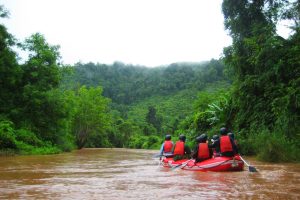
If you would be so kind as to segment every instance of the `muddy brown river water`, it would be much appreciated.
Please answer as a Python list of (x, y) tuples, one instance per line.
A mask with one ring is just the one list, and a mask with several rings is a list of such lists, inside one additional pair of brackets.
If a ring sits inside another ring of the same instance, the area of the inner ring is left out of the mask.
[(84, 149), (58, 155), (28, 156), (0, 157), (0, 199), (98, 199), (112, 200), (141, 199), (184, 199), (188, 200), (201, 199), (300, 199), (300, 164), (274, 164), (258, 162), (252, 159), (245, 157), (249, 162), (260, 171), (257, 173), (250, 173), (245, 165), (245, 170), (240, 172), (199, 172), (185, 171), (180, 169), (176, 170), (171, 170), (158, 166), (158, 159), (151, 156), (159, 151), (147, 150), (111, 149)]

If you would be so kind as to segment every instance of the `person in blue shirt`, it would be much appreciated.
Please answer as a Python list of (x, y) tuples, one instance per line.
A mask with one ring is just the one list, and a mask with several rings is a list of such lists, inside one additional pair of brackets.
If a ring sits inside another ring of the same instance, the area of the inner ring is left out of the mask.
[(174, 145), (174, 144), (171, 140), (171, 134), (170, 136), (169, 134), (165, 136), (165, 140), (164, 142), (161, 146), (159, 155), (162, 156), (170, 157), (173, 156), (172, 150)]

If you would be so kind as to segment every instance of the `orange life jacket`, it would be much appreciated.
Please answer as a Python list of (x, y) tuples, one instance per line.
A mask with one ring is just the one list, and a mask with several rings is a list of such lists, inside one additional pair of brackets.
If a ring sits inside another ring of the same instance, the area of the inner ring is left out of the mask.
[(166, 153), (171, 152), (173, 147), (173, 143), (170, 141), (165, 141), (164, 144), (164, 153)]
[(220, 139), (220, 149), (221, 153), (228, 152), (233, 152), (233, 148), (231, 143), (230, 138), (229, 136), (221, 136)]
[(199, 143), (198, 148), (198, 156), (196, 156), (200, 159), (206, 159), (210, 157), (209, 155), (209, 151), (208, 144), (206, 143)]
[(175, 145), (174, 153), (172, 154), (177, 155), (184, 155), (184, 142), (182, 141), (177, 141)]

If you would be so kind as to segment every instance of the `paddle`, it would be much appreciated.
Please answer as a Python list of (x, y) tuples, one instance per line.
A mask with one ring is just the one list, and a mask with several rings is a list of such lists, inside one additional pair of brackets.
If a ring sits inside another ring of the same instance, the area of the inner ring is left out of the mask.
[(158, 154), (154, 154), (152, 157), (152, 158), (156, 158), (164, 156), (165, 157), (169, 157), (174, 155), (171, 153), (164, 153), (162, 156), (159, 152)]
[(250, 172), (257, 172), (256, 168), (248, 164), (242, 157), (243, 156), (240, 156), (241, 160), (247, 165)]
[(159, 153), (157, 154), (155, 154), (151, 157), (153, 158), (157, 158), (163, 156)]
[(174, 170), (180, 168), (178, 167), (182, 168), (186, 166), (191, 160), (192, 160), (194, 159), (190, 159), (176, 166), (171, 168), (171, 170)]

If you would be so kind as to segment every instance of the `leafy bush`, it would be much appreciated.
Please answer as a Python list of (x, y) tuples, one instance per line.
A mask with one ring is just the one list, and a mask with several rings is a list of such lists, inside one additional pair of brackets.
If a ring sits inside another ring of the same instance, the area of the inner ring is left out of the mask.
[(55, 146), (48, 146), (44, 147), (41, 147), (32, 149), (31, 153), (30, 151), (29, 153), (35, 155), (42, 155), (57, 154), (62, 152), (61, 149)]
[(25, 155), (36, 154), (50, 154), (59, 153), (62, 151), (56, 146), (52, 146), (52, 144), (48, 142), (44, 142), (37, 138), (35, 134), (30, 131), (23, 129), (15, 130), (12, 122), (7, 120), (4, 120), (0, 122), (0, 147), (1, 151), (0, 154), (3, 155), (12, 155), (16, 154), (16, 153)]
[(86, 141), (85, 147), (99, 148), (102, 147), (112, 147), (112, 145), (109, 141), (109, 139), (107, 135), (98, 131), (99, 132), (95, 131), (91, 132)]
[(246, 138), (243, 136), (242, 136), (238, 138), (236, 137), (238, 149), (240, 154), (245, 155), (255, 155), (256, 153), (255, 144), (255, 140), (254, 142), (255, 137), (252, 137)]
[(34, 133), (28, 130), (22, 129), (18, 129), (20, 130), (16, 130), (16, 139), (19, 141), (23, 141), (23, 142), (33, 146), (42, 146), (43, 144), (43, 142), (38, 138), (37, 137)]
[(0, 121), (0, 148), (3, 149), (3, 148), (5, 149), (9, 148), (14, 149), (16, 148), (16, 144), (15, 131), (13, 127), (13, 123), (11, 121), (5, 120), (4, 121)]
[(206, 130), (212, 127), (211, 126), (209, 119), (210, 121), (211, 117), (211, 114), (208, 112), (199, 112), (195, 114), (195, 116), (194, 123), (197, 128), (197, 130), (201, 131)]
[(160, 142), (160, 138), (157, 136), (152, 135), (148, 137), (146, 142), (143, 144), (143, 148), (150, 149), (159, 149), (161, 144)]
[(70, 134), (64, 133), (66, 134), (62, 134), (58, 139), (56, 146), (57, 145), (58, 148), (65, 152), (69, 152), (74, 149), (76, 148), (75, 141), (75, 136)]
[(134, 135), (136, 136), (131, 137), (129, 143), (129, 148), (144, 149), (159, 149), (161, 144), (161, 138), (157, 136), (154, 135), (148, 136)]
[(63, 152), (57, 147), (47, 143), (46, 142), (45, 146), (39, 147), (35, 147), (31, 145), (25, 143), (21, 141), (17, 141), (16, 144), (19, 152), (17, 153), (24, 155), (38, 155), (55, 154)]
[(255, 147), (258, 159), (265, 161), (272, 162), (280, 162), (295, 161), (300, 160), (299, 153), (298, 155), (299, 150), (296, 145), (287, 138), (284, 134), (280, 132), (276, 132), (272, 133), (271, 132), (267, 130), (263, 130), (260, 134), (257, 134), (256, 138), (254, 141), (254, 147)]
[(131, 148), (139, 149), (143, 148), (143, 146), (145, 142), (147, 137), (146, 136), (136, 135), (134, 137), (133, 135), (130, 139), (128, 147)]

